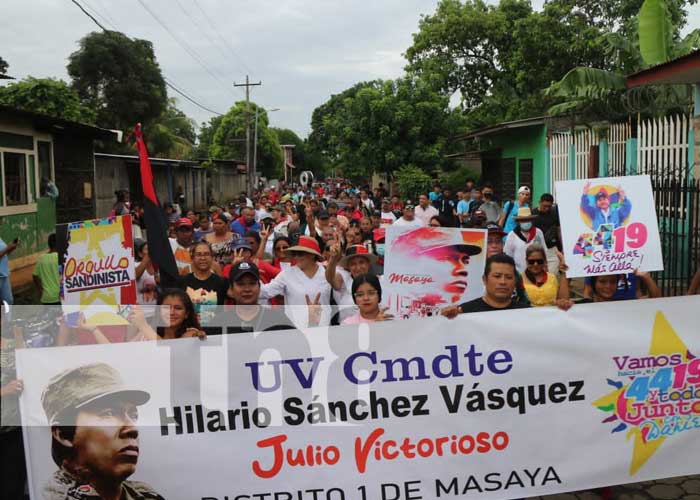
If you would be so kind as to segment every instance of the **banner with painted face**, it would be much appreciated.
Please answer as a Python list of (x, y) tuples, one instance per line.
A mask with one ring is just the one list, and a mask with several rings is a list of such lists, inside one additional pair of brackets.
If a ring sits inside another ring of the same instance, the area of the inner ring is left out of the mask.
[(400, 226), (389, 226), (386, 231), (386, 249), (385, 253), (383, 302), (389, 307), (389, 312), (399, 319), (433, 316), (439, 314), (440, 309), (449, 305), (459, 304), (482, 296), (484, 291), (482, 277), (485, 266), (487, 231), (482, 229), (470, 229), (435, 227), (425, 227), (410, 229)]
[(134, 498), (238, 500), (478, 498), (499, 499), (528, 497), (700, 473), (700, 334), (696, 318), (700, 296), (578, 305), (567, 312), (546, 308), (465, 314), (451, 320), (442, 317), (335, 327), (211, 336), (204, 340), (195, 339), (16, 350), (18, 377), (25, 381), (20, 403), (32, 499), (86, 498), (122, 487)]
[(649, 175), (560, 181), (556, 183), (556, 193), (561, 223), (563, 252), (566, 263), (569, 267), (566, 275), (570, 278), (589, 276), (632, 273), (636, 269), (643, 272), (663, 270), (663, 260), (655, 207)]

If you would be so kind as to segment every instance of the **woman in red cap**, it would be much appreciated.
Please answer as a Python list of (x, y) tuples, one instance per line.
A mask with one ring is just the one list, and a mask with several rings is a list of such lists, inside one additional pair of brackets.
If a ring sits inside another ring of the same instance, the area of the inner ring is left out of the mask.
[[(318, 263), (322, 258), (318, 241), (314, 238), (306, 236), (300, 236), (297, 244), (286, 249), (296, 264), (280, 272), (269, 284), (262, 285), (260, 297), (266, 300), (281, 294), (284, 298), (286, 315), (300, 328), (308, 327), (310, 323), (322, 326), (329, 326), (331, 317), (330, 299), (331, 295), (331, 288), (325, 277), (325, 269)], [(318, 316), (318, 321), (312, 316)]]

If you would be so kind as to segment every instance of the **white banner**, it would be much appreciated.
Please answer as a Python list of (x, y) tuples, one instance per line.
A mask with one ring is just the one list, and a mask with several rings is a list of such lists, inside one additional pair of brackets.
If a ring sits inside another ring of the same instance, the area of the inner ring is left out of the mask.
[(484, 291), (482, 277), (485, 265), (487, 231), (482, 229), (471, 229), (432, 227), (425, 227), (409, 230), (401, 226), (389, 226), (387, 230), (384, 275), (383, 301), (397, 318), (438, 316), (440, 309), (450, 305), (459, 304), (482, 296)]
[[(700, 308), (700, 296), (573, 306), (569, 312), (546, 308), (460, 315), (457, 319), (421, 319), (309, 330), (306, 334), (295, 330), (168, 341), (18, 350), (17, 371), (26, 386), (20, 400), (32, 499), (57, 498), (46, 491), (90, 491), (90, 472), (105, 480), (113, 476), (125, 488), (171, 499), (331, 499), (508, 498), (542, 495), (700, 472), (700, 357), (700, 333), (695, 312)], [(52, 459), (49, 421), (56, 425), (78, 425), (73, 433), (53, 432), (73, 453)], [(89, 472), (80, 480), (73, 473), (76, 468)]]
[(562, 231), (563, 252), (569, 269), (567, 273), (568, 278), (588, 276), (631, 273), (635, 269), (642, 271), (654, 271), (663, 270), (663, 261), (657, 221), (649, 175), (559, 181), (555, 184)]

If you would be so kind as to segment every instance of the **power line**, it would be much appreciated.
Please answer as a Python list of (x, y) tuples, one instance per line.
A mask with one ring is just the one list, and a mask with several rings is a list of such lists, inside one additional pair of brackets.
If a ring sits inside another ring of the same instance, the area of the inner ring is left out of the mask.
[[(186, 99), (201, 109), (206, 111), (217, 115), (222, 116), (223, 114), (219, 112), (213, 110), (196, 101), (196, 100), (185, 93), (185, 91), (181, 90), (172, 82), (164, 75), (164, 80), (167, 86)], [(78, 6), (82, 12), (86, 15), (98, 26), (105, 32), (109, 31), (88, 12), (84, 9), (82, 5), (75, 0), (71, 0), (74, 4)], [(93, 11), (97, 12), (93, 7)], [(114, 26), (117, 31), (116, 25)]]
[(229, 51), (234, 58), (238, 60), (241, 64), (249, 73), (253, 72), (246, 64), (244, 60), (236, 53), (223, 36), (206, 13), (202, 8), (197, 0), (194, 0), (194, 3), (217, 35)]
[(205, 106), (200, 104), (192, 98), (185, 93), (179, 89), (165, 78), (165, 81), (168, 86), (183, 97), (194, 104), (203, 109), (209, 112), (219, 116), (223, 116), (223, 114), (213, 110)]
[(83, 6), (76, 1), (78, 0), (71, 0), (74, 4), (78, 6), (82, 12), (86, 15), (98, 26), (104, 31), (109, 31), (92, 15), (83, 8)]
[(221, 47), (220, 45), (213, 40), (209, 34), (209, 30), (202, 26), (195, 16), (192, 15), (185, 9), (180, 0), (175, 0), (178, 6), (185, 16), (195, 24), (200, 33), (204, 35), (211, 44), (213, 46), (217, 48), (224, 58), (228, 58), (229, 56)]
[(196, 53), (187, 43), (183, 41), (170, 30), (167, 26), (147, 5), (143, 0), (138, 0), (139, 3), (153, 18), (194, 60), (211, 76), (221, 84), (223, 88), (228, 89), (227, 85), (206, 66)]

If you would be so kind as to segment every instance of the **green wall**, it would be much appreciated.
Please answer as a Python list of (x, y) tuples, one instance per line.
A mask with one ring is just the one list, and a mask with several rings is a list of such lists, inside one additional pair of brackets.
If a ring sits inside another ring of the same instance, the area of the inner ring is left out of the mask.
[[(537, 200), (541, 194), (549, 190), (548, 179), (546, 171), (546, 125), (535, 125), (533, 126), (500, 131), (481, 139), (484, 144), (483, 149), (501, 149), (501, 158), (516, 158), (516, 186), (520, 186), (519, 177), (519, 159), (531, 159), (533, 163), (533, 190), (532, 199)], [(505, 196), (515, 196), (516, 192)]]
[(39, 198), (37, 202), (37, 212), (4, 216), (0, 216), (0, 235), (7, 244), (19, 236), (21, 245), (10, 255), (10, 261), (29, 256), (38, 252), (44, 252), (47, 248), (47, 241), (48, 235), (55, 231), (56, 219), (55, 202), (49, 198)]

